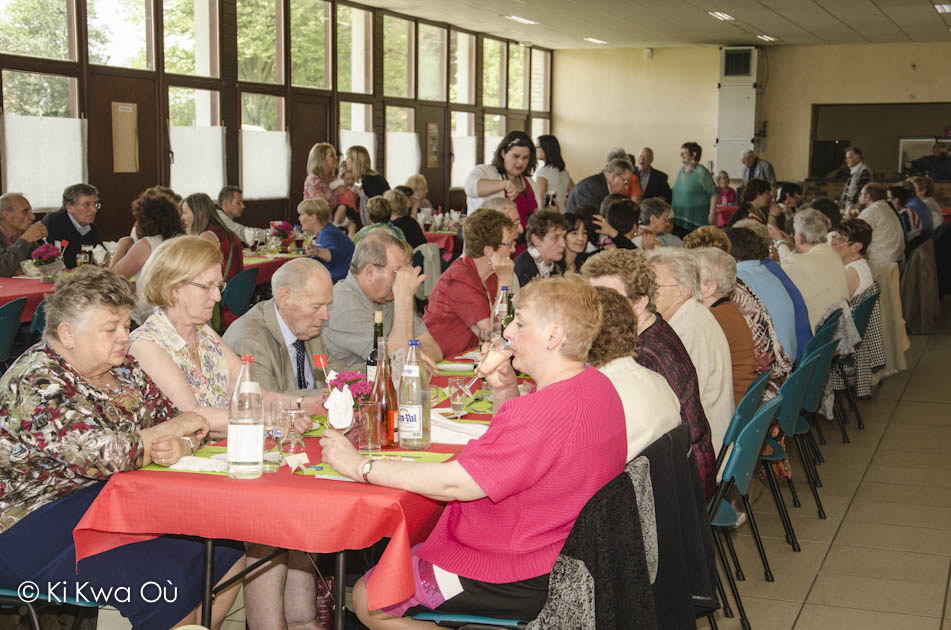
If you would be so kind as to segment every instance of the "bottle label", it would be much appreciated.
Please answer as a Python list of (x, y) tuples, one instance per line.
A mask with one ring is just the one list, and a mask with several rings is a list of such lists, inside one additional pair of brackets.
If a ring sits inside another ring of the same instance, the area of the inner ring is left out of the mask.
[(418, 364), (404, 364), (402, 371), (402, 377), (420, 377), (420, 369)]
[(262, 395), (261, 389), (259, 384), (255, 381), (245, 382), (239, 383), (237, 390), (237, 394), (253, 394)]
[(400, 405), (399, 412), (399, 433), (401, 439), (422, 439), (423, 435), (423, 405)]
[(377, 365), (367, 365), (366, 370), (366, 377), (367, 381), (374, 381), (375, 383), (377, 371)]
[(250, 463), (261, 462), (263, 457), (264, 435), (264, 424), (229, 424), (228, 428), (227, 447), (228, 463)]

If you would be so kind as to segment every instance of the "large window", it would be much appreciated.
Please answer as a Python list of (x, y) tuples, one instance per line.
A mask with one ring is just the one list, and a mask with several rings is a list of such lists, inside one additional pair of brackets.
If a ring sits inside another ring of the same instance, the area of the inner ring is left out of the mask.
[(421, 23), (418, 26), (419, 55), (418, 74), (418, 98), (423, 100), (446, 101), (446, 63), (447, 29)]
[(383, 18), (383, 96), (414, 98), (413, 72), (414, 64), (414, 24), (410, 21), (386, 15)]
[(340, 150), (343, 155), (349, 147), (356, 145), (364, 146), (368, 150), (372, 164), (376, 165), (375, 153), (376, 145), (375, 134), (373, 130), (373, 108), (371, 104), (340, 102), (340, 126), (339, 130), (340, 138)]
[(241, 184), (245, 198), (286, 198), (289, 192), (290, 148), (284, 121), (284, 98), (276, 96), (252, 93), (241, 93)]
[(475, 132), (475, 114), (467, 112), (453, 111), (451, 115), (451, 152), (452, 160), (450, 185), (454, 188), (462, 188), (466, 178), (477, 163), (477, 138)]
[(73, 10), (74, 4), (71, 0), (0, 0), (0, 53), (24, 55), (54, 59), (71, 60), (76, 59), (76, 40), (75, 23)]
[(337, 72), (338, 90), (342, 92), (367, 93), (372, 92), (372, 12), (337, 4)]
[(291, 0), (290, 6), (291, 14), (291, 80), (293, 85), (326, 89), (330, 89), (331, 69), (331, 57), (329, 48), (331, 20), (331, 3), (324, 0)]
[(238, 79), (242, 81), (264, 83), (282, 83), (284, 79), (283, 46), (283, 3), (258, 0), (236, 0), (237, 8), (237, 29)]
[(164, 57), (165, 71), (169, 73), (213, 77), (219, 76), (218, 4), (216, 0), (163, 0), (164, 48)]
[(506, 133), (506, 119), (504, 115), (498, 114), (485, 114), (484, 119), (484, 163), (489, 163), (492, 161), (496, 148)]
[(527, 85), (529, 80), (529, 49), (521, 45), (511, 44), (508, 50), (508, 107), (515, 109), (528, 109), (529, 105)]
[(532, 138), (534, 142), (537, 142), (537, 138), (541, 135), (546, 135), (550, 133), (550, 120), (546, 118), (539, 118), (533, 117), (531, 121), (531, 128)]
[(154, 47), (152, 4), (150, 0), (87, 0), (88, 45), (90, 62), (96, 64), (150, 70), (154, 68)]
[(483, 105), (491, 107), (505, 107), (506, 65), (506, 44), (501, 41), (489, 38), (484, 38), (483, 43)]
[(476, 38), (472, 35), (451, 30), (450, 37), (450, 53), (449, 66), (450, 76), (449, 81), (450, 101), (463, 104), (475, 104), (476, 72)]
[(216, 91), (177, 87), (170, 87), (168, 91), (169, 109), (169, 134), (172, 157), (170, 168), (170, 186), (184, 196), (197, 192), (204, 192), (214, 195), (225, 183), (225, 147), (224, 127), (220, 126), (220, 94)]
[(551, 53), (538, 49), (532, 49), (531, 54), (531, 109), (534, 111), (544, 111), (546, 112), (550, 110), (550, 85)]
[(412, 175), (418, 173), (421, 159), (418, 136), (415, 131), (415, 112), (413, 108), (386, 106), (386, 131), (385, 135), (386, 157), (386, 168), (385, 177), (393, 187), (406, 181)]

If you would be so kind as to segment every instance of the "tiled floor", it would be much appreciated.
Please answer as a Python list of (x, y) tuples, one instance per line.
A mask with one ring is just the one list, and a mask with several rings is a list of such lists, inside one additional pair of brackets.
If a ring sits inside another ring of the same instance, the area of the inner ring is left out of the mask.
[[(738, 584), (753, 629), (784, 630), (878, 630), (951, 630), (951, 456), (951, 359), (951, 300), (946, 300), (938, 333), (913, 339), (907, 355), (908, 371), (888, 378), (869, 400), (859, 402), (867, 430), (859, 432), (853, 423), (848, 426), (851, 444), (843, 444), (834, 424), (824, 431), (829, 444), (821, 449), (827, 461), (818, 468), (824, 485), (819, 491), (828, 519), (819, 520), (807, 485), (800, 474), (795, 477), (802, 508), (789, 508), (802, 551), (795, 554), (784, 540), (783, 530), (767, 490), (753, 506), (776, 582), (767, 583), (748, 525), (733, 533), (746, 580)], [(726, 619), (717, 614), (719, 628), (740, 628), (738, 618)], [(697, 628), (707, 628), (707, 621), (700, 621)], [(783, 493), (790, 506), (788, 489)], [(794, 458), (794, 471), (801, 469)]]

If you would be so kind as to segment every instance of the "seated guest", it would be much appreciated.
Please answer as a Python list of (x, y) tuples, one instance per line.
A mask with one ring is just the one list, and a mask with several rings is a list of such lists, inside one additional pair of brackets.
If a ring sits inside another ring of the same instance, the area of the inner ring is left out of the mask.
[(441, 348), (443, 356), (452, 357), (478, 345), (480, 339), (488, 338), (492, 330), (492, 313), (500, 286), (512, 287), (514, 267), (510, 256), (514, 250), (514, 222), (498, 211), (482, 208), (469, 216), (463, 225), (465, 255), (455, 260), (439, 278), (433, 289), (422, 321)]
[(307, 253), (322, 262), (329, 270), (333, 283), (337, 282), (346, 276), (354, 249), (354, 244), (339, 228), (330, 221), (330, 209), (326, 201), (319, 197), (302, 201), (297, 208), (299, 222), (303, 231), (310, 234), (316, 235), (316, 240), (310, 245)]
[(723, 438), (735, 408), (733, 395), (730, 351), (725, 335), (713, 315), (700, 302), (700, 275), (698, 262), (687, 252), (679, 249), (664, 248), (648, 251), (648, 260), (653, 266), (657, 280), (656, 304), (658, 312), (668, 321), (683, 343), (695, 367), (699, 382), (701, 402), (710, 425), (712, 442), (715, 452), (723, 445)]
[(684, 237), (682, 246), (686, 249), (692, 249), (708, 247), (719, 247), (725, 251), (729, 252), (731, 245), (724, 232), (717, 227), (710, 225), (695, 229)]
[[(887, 187), (886, 200), (891, 207), (899, 216), (905, 236), (906, 247), (923, 232), (925, 225), (917, 211), (909, 206), (909, 201), (915, 197), (913, 191), (907, 189), (902, 185), (896, 185)], [(925, 214), (930, 223), (930, 212)]]
[(378, 195), (369, 199), (366, 205), (366, 210), (371, 223), (360, 229), (352, 238), (352, 243), (357, 244), (372, 230), (379, 229), (383, 229), (387, 230), (397, 238), (406, 242), (405, 233), (390, 220), (393, 213), (392, 207), (388, 200), (382, 195)]
[(164, 194), (146, 191), (132, 203), (132, 213), (135, 220), (134, 230), (139, 238), (121, 257), (115, 257), (109, 269), (124, 277), (131, 278), (137, 274), (155, 249), (164, 241), (184, 233), (183, 219), (178, 207), (172, 199)]
[(437, 362), (443, 358), (440, 348), (414, 310), (415, 291), (424, 279), (419, 269), (410, 266), (411, 251), (406, 243), (385, 230), (374, 230), (357, 244), (351, 261), (349, 274), (344, 280), (335, 284), (333, 301), (330, 307), (330, 319), (322, 333), (328, 350), (351, 370), (365, 370), (366, 360), (374, 346), (373, 332), (375, 311), (383, 310), (383, 331), (387, 338), (390, 354), (406, 350), (410, 339), (420, 339), (420, 348), (427, 357)]
[(422, 228), (415, 218), (410, 215), (410, 202), (408, 197), (398, 190), (392, 189), (382, 195), (390, 204), (392, 212), (390, 219), (391, 224), (403, 232), (404, 236), (411, 248), (415, 249), (427, 242)]
[(587, 362), (598, 369), (610, 379), (623, 403), (627, 433), (627, 462), (631, 460), (662, 435), (679, 425), (681, 421), (679, 400), (663, 376), (637, 363), (635, 359), (636, 353), (638, 323), (630, 301), (614, 289), (598, 286), (598, 291), (603, 311), (602, 326), (588, 353)]
[(873, 284), (874, 280), (870, 266), (864, 256), (865, 251), (872, 239), (872, 229), (866, 222), (860, 219), (848, 219), (841, 222), (833, 233), (830, 244), (839, 255), (845, 267), (849, 295), (850, 299), (864, 292)]
[(811, 332), (815, 330), (816, 326), (826, 313), (827, 309), (837, 302), (848, 298), (848, 284), (844, 266), (840, 257), (827, 243), (827, 222), (824, 215), (818, 211), (810, 208), (802, 210), (794, 216), (795, 239), (793, 252), (786, 236), (774, 226), (769, 225), (770, 234), (776, 238), (781, 267), (800, 291), (808, 311)]
[(515, 273), (522, 288), (536, 277), (546, 278), (564, 273), (564, 256), (566, 228), (563, 216), (560, 212), (553, 210), (541, 210), (530, 217), (526, 230), (526, 239), (529, 245), (528, 249), (515, 259)]
[(736, 285), (735, 260), (724, 251), (716, 247), (704, 247), (690, 250), (697, 260), (700, 268), (700, 285), (703, 305), (709, 308), (727, 339), (731, 360), (733, 395), (735, 401), (741, 400), (746, 391), (758, 374), (752, 333), (741, 312), (731, 300)]
[(931, 213), (932, 217), (932, 225), (935, 230), (943, 224), (943, 216), (940, 206), (934, 198), (934, 182), (931, 177), (921, 176), (913, 176), (908, 180), (912, 185), (918, 198), (927, 206)]
[(568, 196), (564, 211), (573, 211), (580, 206), (588, 206), (599, 208), (604, 198), (613, 193), (621, 194), (633, 175), (633, 167), (630, 162), (625, 159), (611, 159), (601, 172), (590, 176), (579, 181)]
[[(182, 236), (165, 242), (157, 248), (147, 262), (136, 288), (144, 300), (158, 308), (132, 335), (130, 351), (145, 371), (179, 410), (198, 412), (208, 421), (212, 434), (216, 436), (226, 436), (230, 401), (241, 365), (240, 359), (208, 325), (215, 305), (222, 297), (221, 251), (200, 237)], [(310, 414), (324, 413), (319, 395), (297, 399), (299, 404)], [(297, 397), (272, 392), (262, 387), (265, 404), (278, 400), (293, 400)], [(308, 417), (306, 430), (311, 427)]]
[[(638, 204), (630, 199), (622, 199), (609, 204), (606, 214), (596, 215), (593, 220), (598, 227), (598, 233), (606, 236), (612, 240), (614, 246), (624, 249), (635, 249), (635, 245), (632, 241), (638, 233), (638, 223), (640, 212)], [(602, 217), (606, 216), (606, 220)]]
[[(328, 368), (339, 371), (346, 368), (326, 350), (320, 335), (321, 329), (328, 316), (328, 307), (333, 295), (333, 286), (329, 273), (320, 263), (309, 258), (300, 258), (286, 263), (275, 272), (271, 282), (273, 298), (258, 303), (231, 325), (222, 339), (239, 355), (250, 354), (254, 355), (255, 377), (262, 388), (298, 397), (304, 390), (325, 389), (323, 370), (314, 369), (311, 356), (319, 353), (327, 358)], [(247, 621), (250, 627), (268, 627), (271, 621), (284, 619), (287, 627), (304, 628), (316, 618), (316, 574), (309, 554), (289, 549), (286, 557), (280, 555), (256, 571), (246, 580), (244, 598)], [(247, 544), (248, 562), (253, 563), (275, 550), (265, 545)], [(320, 202), (327, 208), (324, 199), (312, 199), (302, 203)]]
[(243, 250), (240, 238), (222, 222), (211, 198), (206, 193), (196, 193), (184, 198), (182, 206), (184, 214), (191, 214), (193, 218), (189, 234), (196, 235), (218, 246), (222, 254), (221, 266), (224, 279), (229, 280), (235, 275), (243, 270)]
[(647, 234), (652, 235), (657, 246), (666, 247), (681, 247), (683, 243), (681, 238), (671, 233), (674, 225), (672, 208), (664, 199), (657, 197), (645, 199), (640, 205), (640, 224), (639, 235), (632, 240), (636, 247), (644, 249), (653, 249), (650, 245), (651, 238)]
[(564, 213), (564, 219), (567, 231), (565, 238), (564, 262), (566, 271), (573, 272), (580, 272), (581, 267), (590, 254), (587, 251), (588, 239), (587, 230), (584, 222), (579, 216), (572, 212)]
[[(749, 230), (741, 228), (728, 228), (725, 232), (731, 243), (730, 253), (736, 261), (736, 276), (748, 285), (756, 296), (764, 305), (774, 326), (779, 340), (787, 355), (798, 360), (800, 353), (810, 338), (808, 312), (797, 288), (792, 286), (796, 296), (796, 301), (779, 278), (771, 272), (763, 262), (769, 256), (769, 250), (765, 243)], [(801, 335), (805, 341), (800, 344), (798, 339)]]
[(905, 234), (899, 216), (886, 200), (887, 192), (882, 184), (875, 182), (870, 182), (863, 187), (859, 196), (859, 204), (862, 209), (858, 217), (870, 225), (872, 229), (873, 237), (866, 254), (867, 259), (871, 267), (883, 266), (895, 262), (900, 264), (904, 262)]
[(418, 209), (433, 209), (432, 203), (428, 198), (429, 189), (427, 180), (423, 175), (417, 173), (406, 179), (405, 186), (411, 190), (411, 194), (407, 195), (412, 209), (411, 215), (415, 220)]
[(103, 242), (94, 221), (100, 205), (98, 191), (94, 186), (80, 183), (69, 186), (63, 191), (63, 206), (57, 211), (46, 214), (42, 220), (48, 231), (47, 240), (54, 243), (58, 241), (68, 241), (68, 245), (64, 250), (62, 256), (65, 266), (70, 269), (76, 267), (76, 254), (81, 251), (83, 245), (99, 245)]
[(638, 322), (636, 359), (639, 364), (662, 375), (679, 399), (681, 420), (690, 427), (691, 438), (707, 501), (714, 495), (716, 483), (715, 455), (710, 436), (710, 427), (701, 402), (697, 373), (681, 340), (667, 322), (657, 313), (654, 301), (657, 285), (655, 274), (643, 253), (635, 250), (616, 249), (598, 253), (589, 258), (582, 267), (582, 273), (594, 286), (612, 288), (630, 301)]
[(235, 234), (245, 244), (250, 244), (256, 240), (265, 237), (267, 231), (259, 228), (248, 227), (237, 222), (245, 208), (242, 191), (238, 186), (226, 185), (220, 191), (218, 195), (218, 203), (217, 216), (223, 226)]
[(737, 191), (730, 186), (730, 178), (727, 171), (722, 170), (716, 175), (715, 182), (719, 191), (718, 198), (718, 206), (737, 205)]
[(773, 202), (772, 197), (772, 189), (768, 181), (758, 179), (754, 179), (744, 186), (740, 199), (740, 204), (738, 209), (730, 218), (727, 224), (731, 226), (735, 224), (740, 220), (748, 218), (764, 224), (768, 219), (770, 207)]
[(37, 246), (37, 242), (47, 236), (47, 227), (40, 221), (36, 221), (30, 204), (23, 194), (12, 192), (0, 195), (0, 277), (11, 277), (21, 272), (20, 262), (31, 259), (31, 254)]
[(518, 208), (516, 204), (505, 197), (492, 197), (484, 202), (481, 207), (500, 211), (516, 224), (515, 227), (516, 247), (514, 255), (516, 257), (526, 250), (527, 246), (525, 242), (524, 228), (520, 220)]
[[(426, 541), (412, 549), (416, 591), (409, 599), (382, 610), (368, 610), (367, 590), (387, 587), (373, 569), (358, 581), (353, 591), (353, 604), (360, 621), (371, 629), (397, 627), (393, 618), (428, 610), (534, 620), (547, 600), (550, 571), (582, 507), (604, 485), (624, 469), (626, 450), (624, 407), (609, 379), (593, 367), (585, 367), (585, 357), (601, 326), (601, 306), (595, 289), (578, 277), (544, 279), (523, 288), (516, 297), (515, 323), (504, 330), (513, 350), (514, 368), (533, 377), (538, 390), (519, 397), (514, 371), (507, 361), (486, 377), (500, 406), (485, 435), (468, 443), (458, 458), (442, 464), (373, 460), (362, 457), (343, 434), (328, 429), (321, 440), (324, 461), (351, 479), (415, 492), (448, 504)], [(436, 627), (406, 619), (414, 627)]]
[[(933, 234), (936, 227), (932, 215), (931, 210), (924, 200), (918, 197), (914, 184), (910, 181), (906, 180), (897, 184), (906, 191), (907, 199), (904, 206), (917, 214), (920, 221), (922, 231), (927, 231)], [(941, 222), (936, 225), (940, 226)]]
[(788, 233), (793, 231), (792, 222), (795, 213), (799, 208), (802, 202), (802, 189), (800, 185), (792, 182), (785, 182), (780, 185), (778, 196), (778, 205), (781, 213), (775, 216), (775, 221), (778, 227), (779, 227)]
[[(77, 562), (72, 531), (113, 473), (139, 469), (153, 463), (167, 467), (192, 452), (208, 432), (208, 423), (197, 413), (179, 411), (128, 353), (130, 310), (136, 304), (131, 283), (109, 271), (89, 264), (57, 281), (56, 291), (46, 297), (46, 322), (42, 340), (22, 354), (0, 379), (0, 505), (0, 584), (15, 585), (30, 579), (41, 584), (88, 584), (87, 592), (113, 592), (116, 584), (137, 595), (150, 579), (169, 579), (177, 590), (177, 598), (149, 605), (138, 597), (96, 596), (97, 603), (114, 605), (137, 628), (168, 628), (197, 622), (204, 544), (199, 540), (178, 536), (166, 536), (115, 548)], [(216, 544), (214, 562), (216, 583), (244, 568), (243, 550), (226, 544)], [(216, 596), (211, 617), (216, 627), (222, 623), (240, 589), (235, 585)]]
[[(806, 207), (810, 207), (820, 212), (828, 219), (830, 229), (835, 227), (842, 218), (842, 213), (835, 201), (825, 198), (819, 198), (811, 201)], [(795, 231), (793, 226), (789, 233)]]

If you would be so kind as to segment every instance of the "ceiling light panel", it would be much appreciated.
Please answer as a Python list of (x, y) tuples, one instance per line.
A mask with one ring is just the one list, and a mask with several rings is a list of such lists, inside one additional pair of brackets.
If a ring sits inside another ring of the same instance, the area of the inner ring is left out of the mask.
[(734, 21), (735, 18), (728, 14), (723, 12), (717, 11), (711, 11), (707, 13), (717, 19), (721, 21)]
[(606, 41), (595, 38), (589, 37), (585, 37), (583, 41), (587, 41), (591, 43), (599, 44), (603, 45), (608, 43)]
[(934, 7), (937, 12), (944, 14), (951, 13), (951, 4), (935, 4)]
[(528, 25), (534, 25), (539, 23), (529, 19), (514, 15), (508, 15), (504, 18), (523, 24)]
[(766, 42), (773, 42), (777, 39), (769, 35), (761, 34), (756, 37), (759, 39)]

